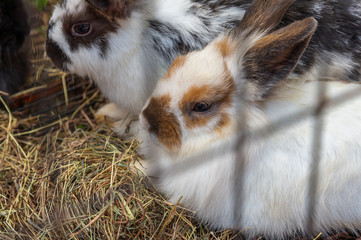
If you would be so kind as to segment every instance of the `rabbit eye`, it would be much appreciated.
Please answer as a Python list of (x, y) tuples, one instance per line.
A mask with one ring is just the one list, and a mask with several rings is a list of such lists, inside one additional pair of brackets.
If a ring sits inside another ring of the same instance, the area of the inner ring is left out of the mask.
[(211, 103), (203, 102), (199, 102), (201, 103), (196, 103), (193, 108), (192, 111), (197, 112), (207, 112), (212, 106), (212, 104)]
[(79, 24), (74, 24), (72, 28), (72, 34), (75, 36), (85, 36), (91, 33), (92, 27), (92, 25), (88, 23), (77, 23)]

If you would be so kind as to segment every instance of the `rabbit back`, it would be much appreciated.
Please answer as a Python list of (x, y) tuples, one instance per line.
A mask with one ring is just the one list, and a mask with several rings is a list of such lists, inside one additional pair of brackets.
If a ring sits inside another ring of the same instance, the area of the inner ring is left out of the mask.
[(279, 27), (284, 27), (295, 21), (303, 19), (307, 17), (314, 17), (318, 22), (318, 27), (307, 48), (304, 54), (301, 58), (294, 72), (299, 75), (309, 73), (307, 77), (311, 80), (317, 79), (328, 80), (361, 81), (361, 5), (360, 1), (356, 0), (338, 1), (307, 0), (305, 1), (296, 1), (289, 9), (286, 13)]

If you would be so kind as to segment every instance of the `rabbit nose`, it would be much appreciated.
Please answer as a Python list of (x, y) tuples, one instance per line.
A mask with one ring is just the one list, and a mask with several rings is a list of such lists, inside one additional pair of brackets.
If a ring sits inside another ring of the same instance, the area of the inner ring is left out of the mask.
[(147, 110), (148, 108), (144, 109), (140, 115), (140, 124), (143, 130), (147, 131), (150, 136), (154, 139), (158, 135), (159, 131), (159, 127), (160, 121), (157, 116), (158, 115), (150, 114), (146, 114), (148, 113)]
[[(144, 120), (144, 129), (146, 129), (149, 133), (150, 135), (157, 136), (159, 132), (159, 124), (154, 124), (154, 123), (152, 120), (153, 124), (151, 124), (146, 120)], [(155, 122), (157, 122), (156, 118), (155, 120), (154, 118)]]
[(48, 37), (46, 44), (46, 52), (50, 59), (51, 59), (55, 66), (64, 71), (68, 71), (66, 66), (69, 62), (70, 64), (70, 59), (68, 57), (60, 48), (57, 44), (50, 39)]
[(148, 135), (153, 143), (158, 144), (158, 138), (156, 134), (150, 129), (152, 129), (149, 123), (145, 117), (144, 118), (143, 112), (142, 112), (139, 117), (140, 125), (142, 129), (148, 133)]

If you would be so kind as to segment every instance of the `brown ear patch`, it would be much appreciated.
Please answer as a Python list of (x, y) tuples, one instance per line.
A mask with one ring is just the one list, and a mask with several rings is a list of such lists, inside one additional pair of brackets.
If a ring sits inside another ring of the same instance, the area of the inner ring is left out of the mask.
[(163, 79), (170, 79), (178, 69), (182, 67), (185, 63), (187, 59), (187, 55), (183, 55), (175, 58), (173, 62), (169, 68)]
[(116, 19), (123, 19), (128, 18), (131, 14), (132, 10), (135, 8), (136, 4), (134, 0), (86, 0), (90, 5), (91, 6), (98, 11), (103, 15), (108, 18), (112, 20)]
[[(229, 122), (227, 119), (226, 109), (232, 105), (232, 95), (235, 91), (235, 87), (234, 80), (229, 71), (227, 67), (225, 67), (225, 70), (222, 76), (221, 84), (216, 86), (208, 85), (197, 86), (195, 85), (191, 87), (183, 97), (179, 104), (179, 107), (184, 117), (185, 125), (186, 128), (190, 129), (198, 127), (206, 126), (208, 122), (215, 118), (218, 118), (218, 123), (215, 127), (217, 130), (225, 126)], [(208, 112), (202, 113), (198, 113), (193, 111), (193, 106), (200, 102), (212, 103), (212, 106)]]
[(160, 143), (173, 152), (180, 148), (182, 141), (182, 136), (179, 122), (173, 113), (169, 112), (170, 96), (165, 94), (164, 96), (156, 98), (151, 98), (148, 106), (144, 109), (142, 113), (146, 120), (148, 121), (149, 125), (148, 131), (151, 133), (156, 135)]
[(235, 31), (235, 34), (238, 35), (250, 27), (251, 32), (258, 31), (272, 30), (274, 28), (278, 25), (286, 11), (296, 0), (254, 0), (249, 8), (246, 12), (244, 17), (239, 26)]
[(278, 30), (258, 40), (253, 47), (248, 50), (243, 60), (244, 72), (246, 78), (253, 83), (255, 83), (258, 89), (259, 89), (257, 98), (263, 98), (269, 95), (272, 88), (279, 82), (287, 77), (290, 72), (294, 69), (307, 46), (317, 26), (317, 21), (311, 17), (300, 21), (295, 22), (288, 26)]

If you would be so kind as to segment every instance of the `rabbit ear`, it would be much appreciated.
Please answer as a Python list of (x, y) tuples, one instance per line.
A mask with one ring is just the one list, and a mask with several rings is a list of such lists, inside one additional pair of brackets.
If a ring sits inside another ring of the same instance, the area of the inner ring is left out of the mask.
[(87, 2), (93, 7), (97, 9), (97, 10), (104, 11), (108, 9), (110, 5), (110, 1), (108, 0), (86, 0), (86, 2)]
[(91, 6), (100, 12), (105, 16), (111, 19), (120, 18), (125, 18), (129, 17), (131, 12), (133, 9), (135, 5), (134, 0), (86, 0), (90, 5)]
[(310, 40), (317, 27), (317, 22), (314, 18), (310, 17), (287, 26), (263, 37), (252, 46), (245, 55), (242, 61), (244, 77), (251, 83), (255, 84), (258, 90), (256, 98), (261, 99), (268, 95), (273, 86), (283, 79), (294, 69), (298, 61), (307, 47)]
[(296, 0), (254, 0), (249, 8), (246, 12), (245, 15), (240, 24), (235, 30), (234, 34), (237, 35), (244, 32), (248, 28), (251, 34), (256, 31), (269, 31), (275, 28), (280, 22), (283, 16), (287, 10)]

